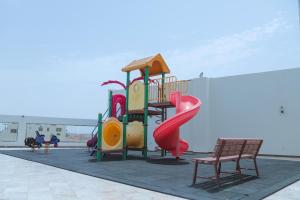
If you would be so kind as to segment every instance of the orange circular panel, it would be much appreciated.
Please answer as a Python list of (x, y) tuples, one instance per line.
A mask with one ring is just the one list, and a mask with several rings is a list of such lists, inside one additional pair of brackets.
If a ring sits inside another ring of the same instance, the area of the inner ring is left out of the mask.
[(158, 60), (154, 60), (152, 63), (152, 67), (159, 68), (163, 67), (162, 66), (161, 64)]
[(157, 60), (156, 60), (152, 62), (152, 67), (150, 69), (153, 75), (154, 74), (158, 74), (162, 71), (162, 67), (161, 63)]
[(110, 119), (106, 121), (103, 125), (103, 139), (105, 143), (109, 146), (113, 147), (119, 144), (122, 136), (122, 129), (120, 124), (121, 124), (118, 120), (114, 118), (110, 118)]

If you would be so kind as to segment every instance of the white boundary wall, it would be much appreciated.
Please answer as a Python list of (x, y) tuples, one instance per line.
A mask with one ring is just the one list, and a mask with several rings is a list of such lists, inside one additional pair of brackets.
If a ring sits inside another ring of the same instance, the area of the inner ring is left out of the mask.
[[(81, 119), (58, 118), (44, 117), (23, 116), (5, 115), (0, 115), (0, 122), (13, 122), (18, 123), (19, 127), (18, 126), (18, 131), (17, 140), (12, 142), (7, 142), (0, 141), (0, 146), (24, 146), (24, 140), (26, 136), (26, 124), (29, 123), (53, 124), (69, 125), (88, 126), (94, 126), (97, 124), (97, 120)], [(86, 143), (80, 142), (61, 142), (60, 141), (59, 146), (86, 146)]]
[[(296, 155), (300, 156), (300, 68), (296, 69), (292, 69), (261, 73), (220, 78), (211, 79), (210, 84), (210, 132), (213, 142), (218, 137), (256, 137), (265, 139), (260, 153), (283, 155)], [(281, 106), (283, 106), (284, 114), (281, 113)]]
[[(199, 114), (193, 119), (181, 128), (181, 137), (187, 140), (190, 145), (190, 151), (208, 152), (213, 150), (213, 147), (218, 137), (234, 137), (263, 138), (264, 142), (260, 153), (266, 154), (287, 155), (293, 155), (300, 156), (300, 68), (292, 69), (235, 76), (216, 78), (199, 78), (191, 80), (189, 86), (189, 94), (200, 98), (203, 103)], [(156, 147), (152, 137), (153, 126), (148, 135), (150, 149)], [(282, 105), (284, 113), (280, 113)], [(170, 111), (168, 116), (173, 116)]]

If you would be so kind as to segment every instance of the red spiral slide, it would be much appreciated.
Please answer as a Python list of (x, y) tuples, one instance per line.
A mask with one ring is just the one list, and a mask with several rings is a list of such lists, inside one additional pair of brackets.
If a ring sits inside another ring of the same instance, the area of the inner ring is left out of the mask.
[(181, 126), (193, 118), (197, 114), (200, 109), (201, 101), (197, 98), (193, 96), (181, 96), (179, 92), (174, 92), (170, 94), (170, 103), (176, 106), (176, 114), (162, 123), (157, 126), (154, 131), (153, 135), (156, 142), (160, 147), (166, 150), (171, 152), (173, 156), (178, 157), (188, 150), (188, 142), (180, 138), (179, 131), (179, 127)]

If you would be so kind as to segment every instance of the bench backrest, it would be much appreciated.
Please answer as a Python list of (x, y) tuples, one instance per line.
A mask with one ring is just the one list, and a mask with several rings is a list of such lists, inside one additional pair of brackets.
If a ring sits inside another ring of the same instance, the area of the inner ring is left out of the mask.
[(220, 138), (217, 140), (217, 144), (215, 146), (214, 151), (214, 155), (212, 156), (219, 158), (219, 157), (228, 156), (236, 156), (240, 157), (243, 150), (245, 146), (246, 142), (246, 140), (244, 139), (240, 139)]
[(257, 156), (261, 146), (263, 142), (263, 140), (259, 139), (247, 139), (247, 141), (243, 151), (243, 155), (244, 154), (254, 155), (252, 156), (255, 157)]

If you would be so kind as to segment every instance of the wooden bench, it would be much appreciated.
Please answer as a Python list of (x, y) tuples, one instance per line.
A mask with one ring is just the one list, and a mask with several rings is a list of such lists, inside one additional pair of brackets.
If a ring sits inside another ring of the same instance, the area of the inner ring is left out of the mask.
[[(202, 178), (214, 180), (218, 181), (221, 173), (229, 173), (227, 172), (221, 172), (221, 163), (224, 162), (232, 161), (236, 162), (236, 168), (234, 173), (241, 174), (241, 169), (246, 169), (240, 167), (240, 159), (253, 159), (257, 176), (259, 175), (256, 160), (257, 155), (263, 141), (258, 139), (234, 138), (219, 138), (215, 146), (213, 153), (211, 157), (199, 158), (194, 158), (193, 160), (195, 163), (193, 180), (193, 184), (195, 184), (197, 178)], [(197, 176), (198, 170), (198, 165), (201, 164), (212, 165), (214, 168), (214, 176), (208, 177), (201, 176)]]

